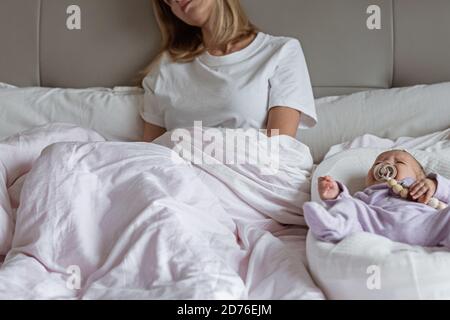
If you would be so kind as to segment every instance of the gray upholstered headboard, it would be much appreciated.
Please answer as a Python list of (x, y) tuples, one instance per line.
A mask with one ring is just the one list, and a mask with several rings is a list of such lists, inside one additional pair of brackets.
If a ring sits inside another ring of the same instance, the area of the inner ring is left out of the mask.
[[(301, 40), (308, 64), (316, 96), (342, 94), (372, 88), (386, 88), (424, 83), (450, 81), (450, 0), (241, 0), (252, 19), (263, 31), (278, 35), (294, 36)], [(146, 66), (158, 49), (159, 35), (151, 10), (151, 0), (0, 0), (0, 81), (20, 86), (81, 87), (135, 85), (137, 72)], [(81, 9), (81, 30), (68, 30), (65, 23), (69, 15), (66, 11), (70, 5), (78, 5)], [(381, 29), (369, 30), (366, 23), (372, 13), (366, 13), (369, 5), (377, 5), (381, 10)]]

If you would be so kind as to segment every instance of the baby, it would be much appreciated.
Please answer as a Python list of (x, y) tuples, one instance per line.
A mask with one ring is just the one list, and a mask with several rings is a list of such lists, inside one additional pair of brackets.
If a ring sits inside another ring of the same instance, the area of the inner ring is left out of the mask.
[[(427, 204), (433, 197), (445, 204), (450, 202), (450, 181), (439, 175), (435, 174), (426, 175), (422, 167), (416, 159), (406, 151), (398, 150), (392, 150), (379, 155), (369, 172), (366, 179), (366, 190), (358, 192), (352, 197), (346, 187), (329, 176), (319, 178), (318, 187), (320, 198), (324, 201), (326, 208), (314, 202), (308, 202), (303, 205), (305, 219), (315, 237), (320, 240), (330, 242), (337, 242), (356, 232), (370, 232), (386, 237), (394, 241), (423, 246), (445, 246), (450, 249), (450, 207), (438, 210)], [(409, 194), (402, 194), (407, 200), (394, 193), (387, 183), (376, 176), (377, 168), (381, 165), (388, 164), (392, 168), (393, 178), (404, 187), (409, 189)]]

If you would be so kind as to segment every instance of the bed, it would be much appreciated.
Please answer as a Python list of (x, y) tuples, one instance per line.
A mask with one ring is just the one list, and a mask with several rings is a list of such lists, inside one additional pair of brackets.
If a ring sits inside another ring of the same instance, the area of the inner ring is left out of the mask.
[[(282, 4), (269, 0), (241, 0), (252, 19), (263, 31), (300, 39), (309, 67), (319, 115), (319, 125), (311, 130), (299, 131), (298, 140), (282, 137), (281, 144), (286, 160), (276, 178), (252, 175), (255, 168), (225, 168), (189, 166), (169, 167), (162, 176), (160, 163), (172, 158), (163, 139), (153, 146), (150, 155), (145, 145), (128, 143), (139, 140), (143, 124), (138, 112), (143, 103), (138, 74), (158, 51), (159, 36), (148, 0), (33, 0), (5, 0), (0, 3), (0, 40), (2, 44), (0, 67), (0, 142), (2, 166), (0, 254), (8, 255), (0, 271), (0, 297), (7, 299), (291, 299), (359, 298), (340, 294), (348, 282), (342, 281), (338, 290), (332, 291), (318, 271), (321, 261), (311, 256), (313, 240), (307, 241), (307, 229), (299, 208), (311, 195), (310, 180), (330, 149), (340, 151), (362, 146), (354, 139), (369, 134), (392, 141), (405, 136), (435, 142), (428, 135), (450, 128), (449, 87), (450, 73), (448, 36), (450, 3), (444, 0), (378, 0), (374, 1), (348, 0), (333, 1), (283, 0)], [(66, 25), (69, 5), (78, 5), (81, 11), (81, 29), (69, 30)], [(367, 28), (368, 8), (374, 4), (380, 9), (381, 29)], [(101, 212), (93, 223), (85, 213), (69, 219), (69, 212)], [(54, 170), (66, 178), (49, 182), (45, 177)], [(408, 298), (408, 294), (389, 296), (379, 295), (362, 298)], [(79, 207), (67, 202), (68, 194), (77, 196)], [(105, 190), (103, 199), (92, 196), (99, 187)], [(142, 159), (147, 159), (147, 175), (141, 173)], [(44, 195), (59, 193), (67, 197), (49, 199)], [(73, 192), (78, 184), (90, 187), (82, 192)], [(214, 198), (210, 189), (221, 191), (221, 199)], [(205, 222), (216, 227), (212, 233), (205, 226)], [(193, 199), (203, 207), (191, 206)], [(160, 193), (148, 193), (157, 186)], [(180, 179), (167, 180), (167, 174)], [(28, 174), (32, 166), (40, 169)], [(39, 208), (49, 208), (50, 215)], [(123, 154), (113, 151), (122, 147)], [(21, 226), (14, 233), (14, 224)]]

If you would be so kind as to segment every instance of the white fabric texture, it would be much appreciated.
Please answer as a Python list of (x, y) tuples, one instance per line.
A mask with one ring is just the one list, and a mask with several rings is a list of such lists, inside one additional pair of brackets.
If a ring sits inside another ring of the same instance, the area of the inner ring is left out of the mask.
[(124, 141), (138, 141), (142, 139), (143, 123), (139, 113), (144, 101), (143, 90), (135, 87), (98, 88), (78, 89), (44, 88), (35, 87), (27, 88), (19, 88), (0, 82), (0, 140), (34, 127), (56, 122), (72, 123), (87, 128), (91, 128), (102, 134), (107, 140)]
[[(0, 152), (0, 168), (4, 168), (1, 184), (2, 213), (16, 221), (11, 247), (0, 270), (0, 299), (324, 299), (321, 290), (315, 286), (305, 267), (305, 245), (306, 231), (298, 204), (309, 199), (309, 175), (313, 165), (308, 148), (296, 140), (288, 137), (281, 138), (280, 151), (282, 155), (279, 172), (275, 175), (259, 176), (259, 165), (193, 164), (181, 158), (165, 145), (170, 132), (158, 140), (159, 144), (107, 142), (95, 132), (65, 124), (52, 124), (10, 138), (0, 146), (14, 150), (13, 156)], [(70, 266), (78, 266), (80, 273), (79, 289), (70, 282), (73, 274), (68, 271)], [(15, 223), (3, 224), (1, 231), (11, 235)], [(14, 211), (8, 196), (20, 203)], [(286, 222), (296, 224), (287, 227)]]
[[(336, 244), (327, 243), (318, 241), (309, 233), (307, 243), (307, 252), (309, 269), (315, 280), (330, 299), (450, 299), (450, 252), (444, 248), (425, 248), (394, 242), (386, 238), (368, 233), (357, 233)], [(427, 172), (435, 172), (450, 178), (450, 129), (418, 138), (402, 138), (395, 141), (368, 135), (358, 138), (351, 142), (337, 146), (331, 150), (329, 156), (317, 167), (313, 177), (312, 188), (312, 200), (320, 202), (317, 190), (317, 178), (328, 174), (348, 186), (352, 193), (363, 189), (366, 174), (378, 154), (389, 149), (406, 149), (417, 158)], [(380, 275), (379, 282), (374, 282), (374, 276)], [(380, 286), (373, 287), (374, 283)]]
[(371, 134), (391, 140), (400, 137), (418, 137), (446, 129), (450, 127), (450, 82), (431, 85), (424, 85), (402, 88), (376, 90), (352, 94), (347, 96), (322, 98), (315, 101), (318, 115), (318, 123), (315, 128), (308, 130), (299, 130), (298, 139), (310, 147), (315, 163), (320, 163), (330, 148), (335, 145), (352, 140), (365, 134)]
[(345, 150), (361, 148), (368, 149), (375, 148), (392, 149), (420, 150), (432, 153), (442, 154), (442, 151), (450, 148), (450, 129), (439, 132), (431, 133), (430, 134), (415, 138), (409, 137), (403, 137), (393, 140), (378, 137), (374, 135), (368, 134), (355, 138), (354, 140), (331, 147), (325, 157), (326, 159)]
[(5, 83), (0, 82), (0, 88), (4, 89), (5, 88), (16, 88), (15, 86)]
[(212, 56), (207, 52), (189, 63), (173, 63), (166, 53), (154, 67), (152, 72), (144, 79), (143, 86), (146, 92), (144, 109), (141, 114), (145, 121), (170, 130), (194, 126), (194, 121), (202, 121), (204, 127), (243, 128), (264, 128), (268, 110), (273, 107), (288, 107), (302, 111), (300, 127), (313, 127), (317, 121), (310, 78), (302, 49), (298, 40), (292, 38), (272, 36), (259, 32), (253, 42), (242, 50), (223, 56)]
[[(74, 141), (80, 139), (83, 141), (104, 141), (103, 137), (93, 131), (69, 125), (60, 126), (56, 125), (51, 125), (47, 127), (33, 129), (0, 141), (0, 256), (5, 256), (11, 246), (15, 221), (15, 213), (20, 203), (20, 194), (26, 175), (31, 168), (35, 160), (39, 157), (42, 150), (47, 146), (55, 142)], [(57, 128), (63, 128), (63, 131), (58, 131)]]

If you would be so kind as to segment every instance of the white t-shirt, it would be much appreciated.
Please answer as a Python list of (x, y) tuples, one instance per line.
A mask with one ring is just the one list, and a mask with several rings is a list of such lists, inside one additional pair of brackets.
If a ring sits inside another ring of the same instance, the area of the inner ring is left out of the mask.
[(201, 121), (204, 127), (224, 128), (265, 129), (268, 112), (271, 107), (289, 107), (302, 112), (300, 128), (313, 127), (317, 120), (310, 78), (300, 42), (294, 38), (272, 36), (259, 32), (251, 44), (239, 51), (223, 56), (214, 56), (206, 52), (190, 63), (173, 63), (165, 53), (155, 68), (144, 80), (145, 101), (141, 116), (147, 122), (170, 130), (195, 126), (194, 121)]

